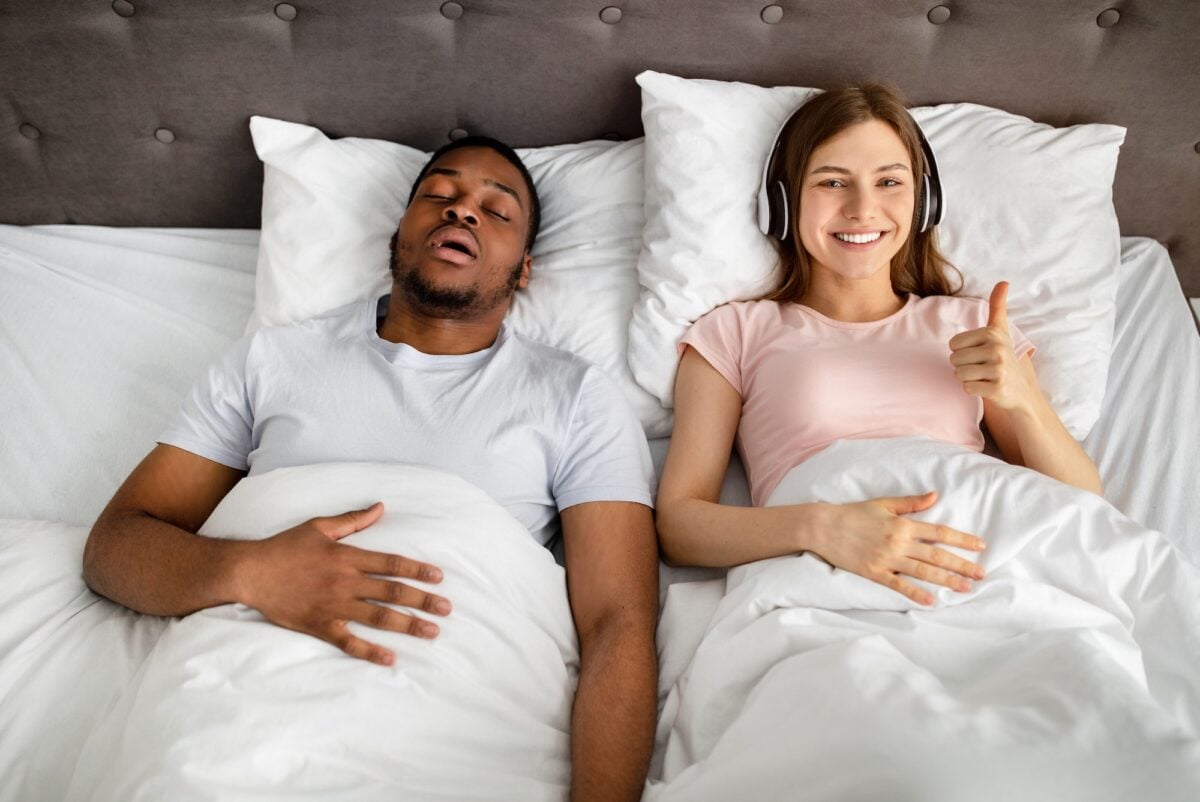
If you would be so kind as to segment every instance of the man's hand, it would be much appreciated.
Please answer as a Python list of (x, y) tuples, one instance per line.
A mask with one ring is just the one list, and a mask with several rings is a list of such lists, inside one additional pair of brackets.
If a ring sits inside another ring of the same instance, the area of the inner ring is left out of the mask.
[(383, 577), (409, 578), (429, 583), (441, 582), (443, 575), (439, 568), (398, 555), (370, 551), (338, 543), (342, 538), (371, 526), (383, 515), (383, 504), (378, 502), (371, 507), (334, 516), (315, 518), (256, 543), (241, 575), (239, 597), (273, 623), (327, 641), (352, 656), (388, 666), (394, 662), (394, 653), (353, 635), (347, 626), (349, 621), (424, 638), (435, 638), (440, 630), (435, 623), (390, 609), (381, 602), (443, 616), (452, 610), (449, 600)]

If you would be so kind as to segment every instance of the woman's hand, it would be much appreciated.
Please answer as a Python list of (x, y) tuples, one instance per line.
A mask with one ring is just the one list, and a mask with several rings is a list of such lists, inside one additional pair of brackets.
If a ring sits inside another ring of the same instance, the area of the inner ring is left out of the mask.
[(982, 551), (987, 545), (979, 538), (944, 526), (915, 521), (902, 516), (927, 509), (936, 502), (937, 492), (931, 492), (921, 496), (874, 499), (857, 503), (830, 505), (826, 511), (830, 517), (821, 528), (827, 533), (814, 552), (834, 566), (860, 575), (893, 589), (920, 604), (929, 605), (935, 600), (932, 594), (915, 586), (902, 577), (910, 577), (964, 592), (970, 590), (970, 579), (983, 579), (983, 568), (933, 544), (941, 543), (975, 551)]
[(968, 394), (978, 397), (1000, 409), (1013, 410), (1029, 405), (1031, 401), (1031, 390), (1024, 372), (1018, 369), (1018, 361), (1014, 351), (1007, 320), (1006, 303), (1008, 282), (999, 282), (994, 286), (989, 303), (989, 317), (985, 327), (960, 333), (950, 340), (950, 362), (954, 366), (955, 374)]
[(1103, 487), (1096, 466), (1065, 427), (1041, 389), (1031, 361), (1028, 357), (1018, 359), (1013, 351), (1006, 313), (1007, 282), (999, 282), (990, 296), (988, 322), (984, 328), (960, 333), (950, 340), (950, 361), (966, 392), (984, 399), (983, 421), (1005, 459), (1012, 464), (1023, 465), (1059, 480), (1100, 495)]

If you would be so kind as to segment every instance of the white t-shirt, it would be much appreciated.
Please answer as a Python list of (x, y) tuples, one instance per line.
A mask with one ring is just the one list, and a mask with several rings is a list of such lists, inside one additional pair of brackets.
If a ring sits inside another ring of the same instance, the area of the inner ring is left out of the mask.
[(616, 500), (652, 505), (653, 469), (644, 433), (620, 391), (599, 369), (570, 353), (528, 340), (503, 326), (493, 346), (467, 355), (432, 355), (382, 339), (375, 333), (389, 296), (345, 306), (319, 318), (287, 326), (257, 330), (238, 341), (198, 381), (159, 441), (254, 475), (281, 467), (345, 461), (422, 464), (454, 472), (486, 491), (529, 529), (540, 543), (554, 547), (558, 532), (557, 511), (583, 502)]

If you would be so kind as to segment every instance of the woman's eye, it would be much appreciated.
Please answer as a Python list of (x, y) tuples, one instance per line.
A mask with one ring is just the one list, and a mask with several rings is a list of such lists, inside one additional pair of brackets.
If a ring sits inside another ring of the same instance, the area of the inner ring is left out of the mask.
[(845, 186), (844, 182), (839, 179), (828, 179), (820, 183), (820, 186), (834, 188), (841, 188)]
[(886, 187), (898, 187), (902, 185), (900, 181), (896, 179), (892, 178), (885, 178), (880, 181), (880, 185)]

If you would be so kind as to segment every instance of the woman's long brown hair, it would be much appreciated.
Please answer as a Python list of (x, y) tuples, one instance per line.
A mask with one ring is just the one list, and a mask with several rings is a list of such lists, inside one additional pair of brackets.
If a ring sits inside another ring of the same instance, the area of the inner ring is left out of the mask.
[[(875, 119), (886, 123), (897, 133), (909, 154), (914, 176), (914, 194), (919, 191), (926, 166), (918, 130), (898, 93), (882, 84), (867, 83), (822, 93), (807, 101), (793, 116), (781, 133), (780, 155), (767, 179), (770, 184), (781, 180), (786, 188), (791, 214), (791, 235), (784, 241), (773, 240), (780, 258), (782, 277), (778, 289), (762, 298), (768, 300), (798, 302), (807, 291), (812, 269), (811, 258), (801, 243), (798, 223), (803, 176), (812, 152), (824, 142), (852, 126)], [(917, 233), (918, 195), (914, 204), (914, 217), (908, 238), (891, 262), (890, 271), (893, 290), (899, 294), (914, 293), (919, 296), (954, 295), (962, 289), (961, 273), (943, 256), (938, 247), (935, 227)]]

